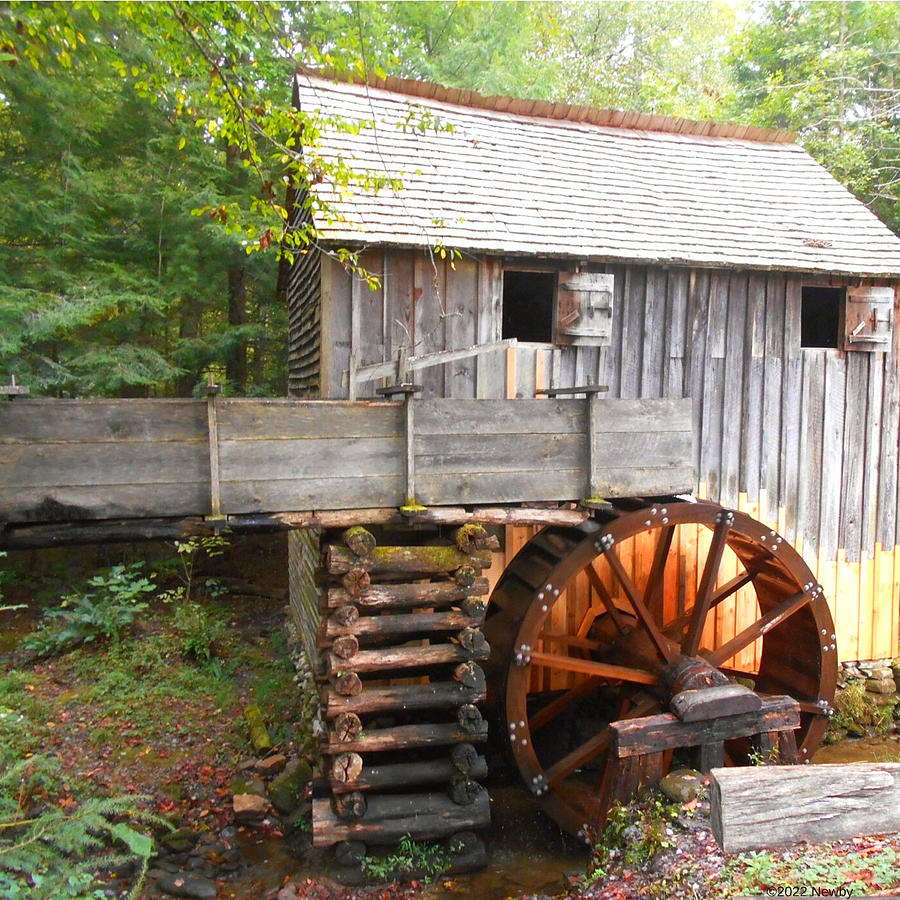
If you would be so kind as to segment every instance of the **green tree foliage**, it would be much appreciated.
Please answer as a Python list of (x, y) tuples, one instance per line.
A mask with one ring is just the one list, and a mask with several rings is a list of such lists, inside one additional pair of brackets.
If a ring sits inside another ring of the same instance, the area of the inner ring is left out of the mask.
[[(247, 249), (269, 243), (257, 206), (274, 200), (276, 187), (247, 177), (243, 156), (232, 151), (235, 125), (216, 113), (210, 64), (196, 51), (191, 72), (173, 68), (180, 54), (189, 54), (196, 38), (175, 7), (153, 4), (13, 4), (0, 18), (4, 34), (0, 41), (14, 59), (0, 66), (0, 158), (7, 176), (0, 185), (0, 354), (2, 365), (36, 390), (61, 395), (190, 393), (208, 368), (227, 378), (232, 393), (283, 391), (283, 362), (268, 350), (280, 345), (286, 326), (284, 311), (275, 303), (275, 260), (272, 254), (248, 256)], [(230, 208), (249, 210), (243, 223), (230, 226)], [(284, 70), (281, 88), (288, 102), (289, 76)], [(206, 81), (195, 79), (202, 62)]]
[(895, 230), (900, 229), (900, 155), (900, 88), (896, 69), (900, 47), (900, 4), (871, 2), (778, 2), (759, 7), (736, 44), (733, 60), (737, 89), (728, 113), (733, 117), (761, 125), (798, 130), (801, 142), (826, 168), (870, 206)]
[(483, 92), (677, 115), (711, 116), (729, 82), (725, 56), (735, 23), (734, 8), (714, 2), (465, 3), (455, 2), (382, 3), (364, 2), (349, 4), (307, 3), (298, 14), (310, 39), (308, 58), (312, 64), (323, 60), (359, 72), (385, 72)]

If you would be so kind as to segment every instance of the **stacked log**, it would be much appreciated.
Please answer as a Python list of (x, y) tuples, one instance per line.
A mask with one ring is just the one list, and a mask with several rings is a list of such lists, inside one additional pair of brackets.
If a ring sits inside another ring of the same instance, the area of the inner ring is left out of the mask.
[(480, 665), (491, 653), (481, 631), (489, 585), (482, 573), (489, 566), (496, 541), (481, 526), (468, 524), (456, 531), (453, 546), (377, 546), (374, 535), (359, 526), (344, 532), (341, 542), (326, 545), (322, 554), (325, 582), (321, 594), (322, 622), (319, 631), (321, 700), (328, 728), (322, 747), (325, 764), (313, 804), (313, 842), (318, 848), (338, 844), (358, 850), (360, 843), (391, 846), (407, 835), (418, 840), (444, 839), (466, 831), (468, 844), (475, 838), (470, 832), (490, 824), (489, 799), (481, 783), (488, 766), (475, 746), (487, 738), (487, 726), (478, 707), (486, 697), (485, 675)]

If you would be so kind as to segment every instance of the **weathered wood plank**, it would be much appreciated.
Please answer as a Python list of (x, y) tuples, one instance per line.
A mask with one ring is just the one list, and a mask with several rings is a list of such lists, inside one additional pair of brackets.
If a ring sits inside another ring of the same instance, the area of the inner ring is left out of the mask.
[(799, 726), (799, 711), (796, 701), (786, 696), (764, 698), (761, 711), (713, 719), (705, 722), (681, 722), (674, 714), (659, 714), (638, 719), (618, 721), (611, 724), (611, 752), (619, 758), (704, 744), (771, 731), (794, 729)]
[(269, 441), (299, 439), (342, 439), (348, 443), (355, 438), (387, 438), (401, 436), (404, 422), (402, 404), (381, 402), (305, 401), (278, 399), (226, 399), (217, 400), (220, 437), (221, 442), (237, 441), (250, 443), (257, 440)]
[(18, 399), (0, 404), (0, 444), (24, 442), (83, 442), (87, 443), (160, 441), (187, 442), (206, 440), (206, 400), (159, 400), (128, 399), (124, 400), (51, 400), (37, 399)]
[(792, 844), (801, 841), (820, 843), (871, 834), (900, 832), (900, 763), (856, 763), (842, 765), (790, 766), (768, 766), (752, 768), (721, 768), (711, 772), (710, 791), (711, 821), (714, 836), (724, 851), (730, 853)]

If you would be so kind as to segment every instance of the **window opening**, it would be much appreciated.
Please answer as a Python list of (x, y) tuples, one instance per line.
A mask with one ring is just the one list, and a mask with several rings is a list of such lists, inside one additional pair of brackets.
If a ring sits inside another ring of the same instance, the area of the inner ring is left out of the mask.
[(844, 301), (844, 288), (817, 286), (801, 286), (801, 347), (810, 348), (838, 348), (841, 313)]
[(502, 339), (515, 338), (524, 342), (552, 343), (553, 304), (556, 285), (556, 273), (520, 271), (507, 270), (503, 274), (503, 288)]

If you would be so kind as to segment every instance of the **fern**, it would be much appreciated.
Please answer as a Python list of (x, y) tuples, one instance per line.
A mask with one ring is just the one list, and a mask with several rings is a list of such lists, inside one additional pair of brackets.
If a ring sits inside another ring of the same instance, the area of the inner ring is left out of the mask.
[(45, 800), (32, 799), (55, 785), (59, 769), (56, 761), (41, 757), (35, 757), (10, 765), (0, 776), (0, 896), (7, 898), (27, 897), (36, 900), (84, 900), (104, 895), (95, 891), (96, 873), (137, 863), (138, 873), (129, 895), (130, 900), (136, 900), (143, 885), (154, 847), (153, 838), (137, 829), (136, 824), (171, 827), (164, 819), (139, 807), (149, 798), (139, 795), (87, 799), (73, 810), (64, 810)]

